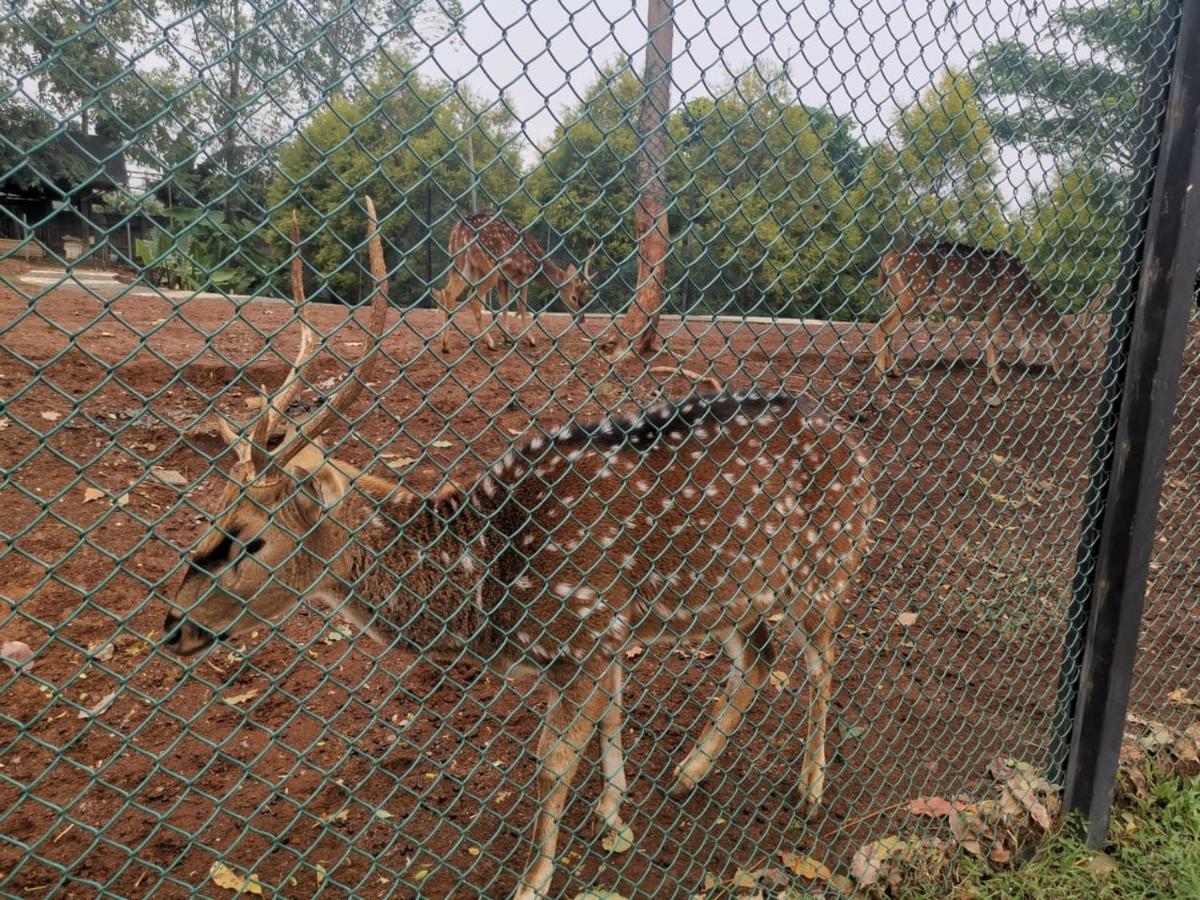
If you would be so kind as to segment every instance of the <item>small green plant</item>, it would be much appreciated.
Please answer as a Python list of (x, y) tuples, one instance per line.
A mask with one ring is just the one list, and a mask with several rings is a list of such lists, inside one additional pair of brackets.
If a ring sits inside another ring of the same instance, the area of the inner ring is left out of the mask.
[(257, 232), (256, 224), (244, 217), (232, 222), (221, 210), (170, 208), (164, 214), (172, 224), (167, 228), (160, 226), (146, 237), (135, 241), (135, 252), (149, 279), (156, 285), (187, 290), (200, 290), (210, 286), (232, 293), (251, 293), (266, 283), (276, 263), (253, 245)]

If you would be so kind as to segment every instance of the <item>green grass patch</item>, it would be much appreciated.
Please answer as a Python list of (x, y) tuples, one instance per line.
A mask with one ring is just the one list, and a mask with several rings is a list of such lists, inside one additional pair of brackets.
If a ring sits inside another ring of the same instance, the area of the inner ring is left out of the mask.
[(1159, 773), (1152, 774), (1144, 796), (1122, 797), (1114, 810), (1109, 843), (1101, 854), (1091, 852), (1074, 836), (1072, 827), (1058, 828), (1025, 864), (998, 871), (981, 861), (961, 857), (956, 868), (956, 885), (952, 887), (940, 879), (935, 882), (905, 884), (895, 893), (910, 900), (943, 900), (947, 897), (1007, 900), (1071, 900), (1123, 900), (1137, 898), (1200, 898), (1200, 777), (1187, 778)]

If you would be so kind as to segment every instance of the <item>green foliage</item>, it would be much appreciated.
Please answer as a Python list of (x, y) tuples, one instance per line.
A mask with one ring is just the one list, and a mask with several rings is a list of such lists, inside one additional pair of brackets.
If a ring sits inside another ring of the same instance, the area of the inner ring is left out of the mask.
[[(812, 111), (793, 99), (781, 74), (760, 69), (743, 74), (718, 92), (719, 99), (695, 99), (672, 112), (667, 121), (669, 216), (673, 247), (667, 263), (666, 284), (670, 306), (692, 312), (794, 316), (859, 314), (869, 309), (874, 298), (867, 286), (873, 266), (868, 235), (860, 226), (847, 198), (846, 183), (854, 181), (861, 202), (871, 202), (872, 188), (865, 180), (871, 151), (854, 140), (846, 122), (825, 111)], [(593, 238), (601, 241), (610, 268), (593, 305), (612, 310), (622, 309), (636, 290), (635, 206), (637, 195), (636, 153), (639, 139), (634, 125), (642, 88), (627, 59), (607, 68), (574, 108), (568, 110), (550, 148), (527, 178), (528, 189), (546, 222), (561, 235), (574, 258), (582, 258)]]
[(1025, 225), (1021, 253), (1032, 274), (1055, 305), (1065, 311), (1079, 311), (1107, 285), (1113, 284), (1119, 277), (1122, 263), (1121, 254), (1127, 251), (1125, 209), (1129, 189), (1122, 175), (1096, 168), (1073, 168), (1061, 173), (1051, 187), (1036, 196)]
[[(268, 240), (284, 256), (284, 235), (290, 234), (290, 210), (298, 211), (307, 261), (335, 299), (354, 301), (368, 293), (371, 281), (354, 257), (365, 241), (365, 214), (359, 200), (370, 193), (382, 215), (381, 227), (386, 243), (400, 252), (404, 263), (393, 273), (392, 298), (397, 303), (413, 303), (425, 294), (429, 282), (441, 282), (448, 261), (444, 252), (453, 222), (468, 206), (473, 177), (468, 165), (468, 140), (472, 143), (481, 192), (516, 221), (525, 223), (529, 215), (519, 188), (520, 159), (510, 139), (516, 127), (505, 103), (486, 108), (463, 88), (419, 76), (401, 60), (382, 62), (365, 90), (353, 96), (338, 93), (330, 98), (279, 155), (279, 176), (269, 189), (269, 203), (278, 210), (275, 233)], [(426, 274), (423, 248), (432, 239), (438, 250), (432, 271)], [(432, 206), (432, 228), (426, 214), (427, 200)]]
[(1161, 1), (1109, 0), (1096, 4), (1064, 4), (1053, 11), (1036, 47), (1011, 37), (989, 44), (972, 64), (971, 73), (986, 103), (997, 140), (1007, 143), (1025, 144), (1042, 153), (1058, 157), (1062, 164), (1124, 169), (1133, 164), (1136, 147), (1146, 138), (1139, 122), (1139, 107), (1151, 74), (1160, 70), (1161, 55), (1169, 40), (1153, 26), (1161, 14)]
[(987, 247), (1000, 246), (1007, 236), (996, 179), (996, 152), (992, 140), (992, 132), (972, 79), (964, 74), (949, 70), (898, 118), (894, 129), (899, 149), (897, 161), (900, 177), (897, 198), (907, 229), (919, 234), (945, 235)]
[(166, 210), (165, 214), (172, 224), (169, 228), (158, 226), (145, 237), (135, 241), (135, 254), (153, 283), (167, 287), (188, 290), (214, 289), (228, 293), (244, 294), (252, 292), (264, 285), (276, 263), (253, 245), (258, 226), (247, 218), (229, 222), (220, 210), (175, 208)]

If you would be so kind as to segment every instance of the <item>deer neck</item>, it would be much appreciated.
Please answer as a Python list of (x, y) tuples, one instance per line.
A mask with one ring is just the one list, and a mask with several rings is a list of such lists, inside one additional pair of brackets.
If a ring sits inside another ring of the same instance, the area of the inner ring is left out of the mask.
[(542, 280), (549, 286), (555, 289), (560, 289), (564, 287), (569, 280), (566, 270), (556, 265), (548, 256), (541, 260), (541, 266)]
[(347, 618), (385, 645), (404, 644), (420, 651), (469, 649), (485, 660), (496, 646), (493, 631), (479, 601), (487, 568), (479, 543), (486, 523), (461, 492), (452, 488), (433, 497), (401, 496), (375, 504), (353, 516), (355, 524), (346, 530), (347, 540), (333, 579), (341, 587), (335, 600)]

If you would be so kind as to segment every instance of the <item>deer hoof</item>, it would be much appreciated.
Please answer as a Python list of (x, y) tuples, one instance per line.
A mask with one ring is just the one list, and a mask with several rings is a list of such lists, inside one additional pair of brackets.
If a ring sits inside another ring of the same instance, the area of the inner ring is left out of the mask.
[(607, 832), (601, 841), (601, 845), (604, 850), (613, 854), (622, 854), (627, 852), (633, 847), (635, 835), (631, 827), (618, 821), (607, 828)]
[(677, 800), (683, 800), (690, 796), (696, 789), (699, 785), (700, 781), (685, 773), (682, 767), (677, 767), (674, 780), (672, 785), (668, 790), (668, 796)]

